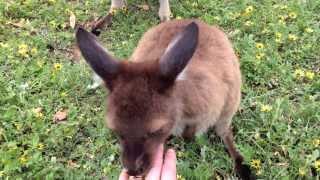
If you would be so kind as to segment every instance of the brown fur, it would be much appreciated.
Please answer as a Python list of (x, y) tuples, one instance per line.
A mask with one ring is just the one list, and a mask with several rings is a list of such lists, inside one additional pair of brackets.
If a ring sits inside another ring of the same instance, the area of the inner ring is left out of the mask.
[[(200, 30), (198, 47), (185, 71), (186, 76), (186, 80), (178, 81), (175, 86), (174, 97), (171, 101), (181, 103), (181, 118), (177, 118), (183, 120), (188, 119), (189, 123), (211, 125), (215, 124), (217, 119), (224, 122), (218, 122), (218, 124), (225, 125), (225, 127), (219, 127), (219, 131), (222, 135), (227, 130), (231, 121), (231, 118), (237, 109), (240, 101), (240, 94), (241, 76), (239, 68), (239, 64), (231, 45), (224, 33), (217, 28), (210, 26), (199, 21), (196, 21)], [(140, 41), (130, 60), (134, 62), (139, 62), (147, 60), (152, 61), (156, 61), (163, 53), (174, 35), (182, 30), (185, 26), (191, 22), (190, 20), (185, 20), (181, 21), (172, 21), (167, 23), (163, 23), (147, 32)], [(208, 112), (212, 113), (213, 117), (203, 122), (193, 122), (195, 117)]]
[[(188, 138), (206, 131), (210, 127), (215, 127), (215, 131), (223, 140), (237, 167), (242, 165), (243, 158), (234, 146), (232, 133), (230, 130), (231, 120), (239, 105), (240, 95), (241, 77), (238, 60), (225, 34), (216, 27), (210, 26), (198, 20), (173, 20), (154, 27), (145, 33), (129, 60), (112, 66), (112, 72), (101, 73), (99, 68), (94, 68), (106, 82), (111, 92), (108, 98), (107, 125), (119, 135), (122, 149), (122, 160), (125, 167), (129, 170), (129, 174), (134, 175), (145, 173), (149, 168), (155, 150), (159, 144), (163, 143), (170, 134), (180, 135), (184, 134)], [(173, 83), (170, 79), (164, 79), (161, 75), (163, 69), (159, 68), (160, 59), (170, 50), (174, 38), (185, 29), (190, 22), (196, 22), (199, 30), (196, 49), (191, 59), (183, 71), (179, 73), (179, 77), (174, 76)], [(89, 60), (92, 54), (85, 54), (87, 46), (83, 45), (82, 51), (90, 65), (94, 67), (94, 63)], [(112, 57), (104, 56), (112, 62)], [(78, 40), (80, 46), (82, 41)], [(77, 36), (79, 40), (82, 36)]]

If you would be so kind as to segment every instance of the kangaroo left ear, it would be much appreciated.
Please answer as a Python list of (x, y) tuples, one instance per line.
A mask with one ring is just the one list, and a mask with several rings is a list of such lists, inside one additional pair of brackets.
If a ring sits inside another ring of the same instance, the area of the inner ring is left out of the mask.
[(173, 83), (176, 79), (180, 72), (181, 73), (188, 63), (192, 57), (196, 49), (198, 42), (198, 36), (199, 30), (198, 25), (194, 22), (193, 22), (188, 25), (187, 25), (183, 31), (177, 34), (169, 44), (165, 52), (160, 59), (159, 64), (160, 76), (166, 80), (166, 81), (170, 81)]
[(120, 64), (115, 58), (108, 54), (108, 53), (97, 41), (94, 35), (88, 32), (82, 28), (79, 28), (76, 33), (76, 37), (79, 48), (82, 54), (87, 62), (91, 67), (106, 83), (107, 87), (111, 90), (113, 85), (113, 81), (117, 75), (119, 71), (119, 68)]

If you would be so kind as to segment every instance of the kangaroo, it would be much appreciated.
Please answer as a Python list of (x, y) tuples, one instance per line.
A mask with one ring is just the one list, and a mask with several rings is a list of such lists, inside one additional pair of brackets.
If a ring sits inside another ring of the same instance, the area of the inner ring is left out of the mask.
[[(166, 21), (170, 20), (170, 13), (171, 15), (169, 0), (159, 0), (160, 7), (159, 8), (158, 14), (161, 21)], [(125, 0), (111, 0), (111, 6), (109, 11), (111, 12), (114, 9), (122, 8), (126, 6), (126, 4)]]
[(119, 61), (108, 53), (97, 41), (95, 36), (80, 27), (76, 34), (77, 41), (83, 56), (91, 67), (104, 81), (106, 86), (110, 93), (107, 99), (107, 114), (106, 125), (117, 134), (121, 148), (121, 160), (124, 167), (128, 170), (128, 174), (134, 176), (144, 174), (148, 171), (156, 149), (171, 135), (181, 136), (188, 139), (206, 132), (208, 128), (213, 127), (218, 136), (222, 139), (231, 157), (234, 161), (237, 174), (244, 179), (249, 179), (250, 169), (243, 162), (243, 157), (235, 147), (232, 132), (230, 127), (232, 118), (237, 110), (240, 102), (241, 75), (238, 60), (228, 39), (224, 33), (216, 27), (210, 26), (199, 20), (172, 20), (153, 27), (144, 34), (131, 57), (126, 61)]

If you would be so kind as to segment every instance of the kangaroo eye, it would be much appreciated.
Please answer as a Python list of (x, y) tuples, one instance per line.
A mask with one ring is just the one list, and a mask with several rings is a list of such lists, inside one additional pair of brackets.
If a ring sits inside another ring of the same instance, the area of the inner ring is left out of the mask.
[(147, 136), (150, 138), (154, 137), (158, 134), (155, 132), (150, 132), (150, 134), (149, 132)]
[(153, 132), (149, 132), (147, 136), (151, 138), (155, 137), (162, 134), (163, 132), (162, 128), (158, 130)]

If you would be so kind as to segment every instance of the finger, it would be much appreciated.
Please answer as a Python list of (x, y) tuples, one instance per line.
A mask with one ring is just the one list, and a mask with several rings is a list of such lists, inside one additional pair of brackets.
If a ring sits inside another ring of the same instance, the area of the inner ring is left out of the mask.
[(143, 177), (139, 177), (129, 176), (129, 180), (143, 180)]
[(119, 179), (120, 180), (128, 180), (129, 179), (129, 175), (128, 175), (126, 170), (124, 168), (120, 174)]
[(170, 149), (166, 152), (164, 162), (162, 170), (161, 179), (164, 180), (176, 180), (176, 154), (174, 150), (172, 149)]
[(146, 177), (146, 180), (159, 180), (160, 178), (161, 171), (163, 163), (163, 144), (161, 144), (159, 148), (158, 148), (152, 163), (152, 166), (149, 172)]

